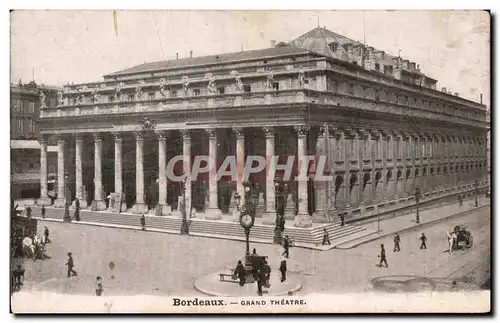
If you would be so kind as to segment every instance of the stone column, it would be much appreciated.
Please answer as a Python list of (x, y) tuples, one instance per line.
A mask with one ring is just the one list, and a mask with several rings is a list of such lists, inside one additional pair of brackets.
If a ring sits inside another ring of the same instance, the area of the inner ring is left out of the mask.
[(245, 204), (245, 193), (243, 184), (243, 180), (245, 161), (245, 140), (243, 128), (236, 127), (232, 129), (236, 136), (236, 150), (237, 172), (237, 185), (236, 183), (237, 188), (236, 190), (240, 197), (240, 206)]
[(144, 214), (148, 212), (148, 207), (144, 200), (144, 180), (143, 161), (144, 133), (139, 131), (134, 133), (136, 141), (136, 202), (133, 208), (133, 212), (136, 214)]
[(187, 214), (189, 214), (191, 209), (192, 201), (191, 197), (192, 193), (191, 186), (192, 188), (191, 177), (191, 134), (189, 129), (181, 129), (180, 132), (183, 139), (183, 170), (185, 177), (185, 196), (186, 202), (185, 200), (186, 210)]
[(272, 127), (264, 127), (263, 129), (265, 133), (266, 143), (266, 200), (265, 213), (262, 220), (263, 223), (271, 225), (275, 223), (276, 216), (275, 201), (275, 187), (274, 183), (275, 177), (275, 169), (271, 162), (272, 158), (275, 153), (275, 129)]
[(339, 153), (338, 152), (338, 146), (340, 139), (338, 135), (338, 129), (332, 126), (329, 126), (328, 136), (329, 154), (328, 162), (329, 164), (329, 171), (333, 178), (332, 182), (328, 183), (329, 187), (328, 192), (328, 201), (330, 215), (336, 220), (337, 213), (336, 204), (337, 206), (336, 189), (336, 175), (335, 171)]
[(217, 136), (216, 129), (206, 129), (206, 131), (209, 136), (209, 158), (210, 162), (209, 164), (211, 167), (209, 171), (209, 203), (208, 208), (205, 215), (205, 218), (211, 220), (218, 220), (222, 218), (222, 212), (219, 208), (218, 203), (218, 184), (216, 176), (217, 170)]
[(112, 134), (114, 138), (115, 165), (114, 170), (114, 192), (121, 196), (121, 211), (126, 211), (127, 207), (123, 194), (123, 190), (122, 169), (123, 168), (122, 163), (122, 150), (123, 138), (121, 133), (116, 132)]
[(58, 175), (57, 174), (58, 189), (57, 198), (54, 203), (54, 206), (58, 208), (64, 208), (66, 203), (65, 188), (65, 141), (63, 136), (59, 134), (58, 141), (58, 151), (57, 155), (58, 159), (58, 165), (57, 169)]
[[(298, 185), (298, 213), (295, 218), (295, 222), (294, 226), (299, 227), (312, 227), (312, 219), (308, 212), (308, 182), (307, 178), (299, 178)], [(297, 157), (299, 164), (303, 161), (307, 153), (307, 134), (309, 130), (307, 126), (294, 126), (295, 130), (297, 133)]]
[(98, 133), (94, 133), (94, 151), (95, 149), (94, 158), (94, 205), (93, 210), (100, 211), (106, 209), (106, 203), (103, 197), (102, 172), (102, 136)]
[[(316, 172), (324, 172), (323, 176), (330, 176), (329, 165), (329, 149), (328, 141), (329, 133), (329, 127), (326, 123), (319, 127), (318, 135), (316, 145)], [(321, 223), (324, 222), (328, 222), (329, 217), (327, 213), (328, 211), (328, 183), (323, 180), (317, 180), (314, 182), (315, 196), (316, 208), (313, 217), (313, 221)], [(324, 158), (324, 168), (318, 169), (319, 162), (319, 158)]]
[(159, 169), (158, 176), (158, 194), (157, 214), (163, 215), (167, 215), (171, 213), (171, 209), (169, 207), (167, 203), (167, 189), (168, 185), (166, 168), (167, 162), (167, 148), (166, 143), (167, 139), (167, 135), (166, 131), (157, 131), (156, 134), (158, 138), (158, 165)]
[(78, 199), (81, 208), (87, 208), (87, 199), (84, 199), (83, 190), (83, 171), (82, 167), (83, 159), (83, 134), (77, 134), (75, 142), (75, 181), (76, 199)]
[(52, 200), (48, 196), (47, 177), (47, 142), (45, 137), (42, 134), (40, 144), (40, 197), (37, 201), (37, 205), (42, 205), (47, 206), (52, 204)]

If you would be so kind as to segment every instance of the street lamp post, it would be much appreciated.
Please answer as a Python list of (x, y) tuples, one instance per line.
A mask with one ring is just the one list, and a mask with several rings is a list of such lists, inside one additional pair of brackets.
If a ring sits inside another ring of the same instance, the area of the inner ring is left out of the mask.
[(478, 207), (478, 188), (479, 184), (478, 180), (475, 180), (474, 184), (475, 188), (475, 207)]
[(416, 186), (415, 189), (414, 196), (415, 194), (416, 208), (416, 223), (419, 224), (420, 222), (419, 207), (419, 203), (421, 196), (421, 192), (419, 186)]
[(181, 180), (181, 188), (182, 192), (183, 200), (181, 211), (182, 216), (181, 231), (181, 235), (189, 235), (189, 227), (187, 219), (186, 202), (186, 188), (185, 186), (186, 184), (184, 179), (182, 182)]

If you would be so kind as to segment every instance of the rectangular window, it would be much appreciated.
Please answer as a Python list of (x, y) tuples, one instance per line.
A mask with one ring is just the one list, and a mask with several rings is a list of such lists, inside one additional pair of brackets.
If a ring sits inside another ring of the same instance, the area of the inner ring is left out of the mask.
[(278, 89), (279, 91), (279, 83), (278, 82), (274, 82), (273, 85), (273, 90), (277, 91)]
[(129, 95), (128, 97), (128, 101), (134, 101), (134, 96), (133, 95)]
[(225, 92), (225, 88), (223, 87), (218, 87), (217, 89), (219, 94), (224, 94)]
[(30, 113), (34, 113), (35, 111), (35, 104), (34, 102), (30, 102), (29, 107), (30, 105)]
[(154, 100), (155, 98), (155, 93), (149, 93), (149, 100)]
[(247, 84), (243, 86), (244, 88), (244, 92), (251, 92), (251, 85), (249, 84)]
[(176, 90), (172, 90), (170, 91), (171, 97), (177, 97), (177, 91)]
[(114, 98), (114, 96), (108, 96), (108, 103), (109, 103), (113, 102)]
[(200, 89), (194, 89), (193, 92), (194, 97), (195, 96), (199, 96), (200, 94)]
[(380, 72), (380, 64), (379, 63), (375, 63), (375, 71)]

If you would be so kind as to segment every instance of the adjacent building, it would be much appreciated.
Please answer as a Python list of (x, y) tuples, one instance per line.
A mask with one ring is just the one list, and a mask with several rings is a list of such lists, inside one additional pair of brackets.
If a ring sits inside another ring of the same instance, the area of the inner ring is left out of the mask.
[[(181, 154), (186, 163), (178, 163), (177, 173), (188, 172), (193, 155), (216, 155), (219, 162), (233, 154), (241, 167), (248, 155), (279, 156), (295, 155), (299, 159), (306, 155), (327, 156), (326, 171), (334, 177), (331, 182), (314, 182), (315, 164), (309, 168), (309, 180), (286, 182), (286, 217), (295, 220), (295, 226), (308, 227), (314, 222), (334, 221), (341, 211), (351, 217), (361, 217), (381, 209), (407, 205), (414, 201), (415, 187), (420, 187), (423, 199), (435, 199), (473, 190), (476, 179), (482, 188), (487, 182), (487, 127), (485, 106), (436, 88), (437, 81), (423, 73), (416, 62), (378, 50), (323, 28), (316, 28), (290, 42), (274, 44), (265, 49), (147, 63), (106, 75), (101, 82), (67, 85), (54, 103), (45, 102), (40, 111), (41, 149), (40, 204), (51, 203), (48, 194), (47, 144), (57, 144), (57, 208), (77, 198), (85, 205), (91, 205), (95, 211), (105, 209), (105, 197), (112, 192), (121, 196), (126, 208), (135, 213), (144, 213), (153, 210), (166, 216), (176, 207), (184, 188), (187, 201), (208, 219), (217, 220), (234, 206), (233, 196), (236, 191), (243, 197), (243, 182), (224, 179), (216, 182), (214, 175), (195, 181), (187, 180), (185, 186), (167, 180), (166, 165), (171, 158)], [(260, 190), (258, 213), (265, 223), (273, 223), (276, 211), (276, 182), (280, 180), (281, 172), (272, 178), (264, 171), (249, 179)]]
[[(43, 91), (47, 97), (48, 104), (55, 104), (55, 100), (58, 89), (54, 87), (50, 87), (43, 85), (38, 85), (34, 82), (24, 84), (20, 82), (17, 84), (12, 84), (10, 89), (11, 121), (10, 133), (11, 141), (11, 194), (14, 199), (31, 199), (38, 198), (40, 193), (40, 146), (39, 142), (40, 134), (39, 127), (37, 123), (39, 117), (40, 99), (40, 91)], [(55, 153), (54, 147), (48, 147), (49, 151), (53, 152), (46, 157), (50, 165), (47, 169), (48, 173), (48, 182), (51, 187), (54, 183), (54, 175), (57, 171), (54, 167), (57, 157)]]

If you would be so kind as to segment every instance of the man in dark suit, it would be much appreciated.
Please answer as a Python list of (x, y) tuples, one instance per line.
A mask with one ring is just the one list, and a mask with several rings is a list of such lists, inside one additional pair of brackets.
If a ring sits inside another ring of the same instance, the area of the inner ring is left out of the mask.
[(323, 238), (322, 245), (329, 244), (327, 245), (331, 245), (331, 244), (328, 233), (325, 227), (324, 230), (324, 234)]
[(44, 219), (46, 214), (46, 210), (44, 205), (42, 205), (41, 212), (42, 218)]
[(282, 256), (285, 256), (285, 258), (289, 258), (289, 250), (290, 244), (289, 237), (287, 236), (285, 236), (286, 237), (283, 240), (284, 253), (283, 251)]
[(241, 260), (239, 260), (237, 265), (235, 269), (235, 275), (237, 275), (239, 279), (239, 285), (244, 287), (245, 281), (246, 272)]
[(66, 264), (68, 267), (67, 276), (68, 278), (72, 276), (77, 276), (77, 272), (74, 269), (74, 261), (72, 257), (72, 253), (70, 252), (66, 255), (68, 255), (68, 260)]
[(427, 238), (423, 232), (420, 238), (419, 238), (421, 242), (420, 249), (427, 249), (426, 243), (427, 239)]
[(393, 252), (400, 251), (400, 237), (398, 233), (396, 233), (394, 237), (394, 247)]
[(279, 269), (279, 270), (281, 274), (281, 281), (282, 283), (287, 280), (286, 279), (287, 265), (285, 258), (281, 262)]
[(144, 231), (146, 229), (145, 225), (146, 227), (146, 223), (144, 214), (143, 214), (140, 219), (141, 227), (142, 227), (142, 231)]
[(382, 267), (382, 263), (384, 263), (386, 268), (388, 267), (388, 264), (386, 258), (386, 254), (385, 249), (383, 244), (381, 244), (381, 248), (380, 255), (379, 254), (380, 260), (379, 267)]

